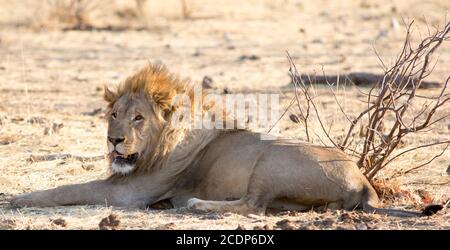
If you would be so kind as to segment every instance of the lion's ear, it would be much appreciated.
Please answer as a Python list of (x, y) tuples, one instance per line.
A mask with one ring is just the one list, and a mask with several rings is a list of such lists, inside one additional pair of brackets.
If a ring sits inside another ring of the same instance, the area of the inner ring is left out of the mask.
[(104, 98), (107, 102), (111, 103), (115, 102), (117, 98), (117, 94), (109, 89), (108, 88), (107, 86), (104, 86)]
[(158, 89), (158, 90), (152, 93), (152, 98), (156, 103), (162, 112), (165, 119), (166, 119), (170, 116), (173, 111), (172, 102), (172, 100), (176, 93), (176, 91), (172, 90)]
[(164, 118), (167, 121), (169, 121), (171, 117), (176, 110), (176, 108), (172, 106), (173, 107), (166, 108), (168, 109), (163, 110)]
[(174, 110), (174, 108), (172, 107), (170, 102), (166, 100), (162, 101), (160, 101), (157, 103), (162, 112), (164, 119), (167, 120), (169, 119)]

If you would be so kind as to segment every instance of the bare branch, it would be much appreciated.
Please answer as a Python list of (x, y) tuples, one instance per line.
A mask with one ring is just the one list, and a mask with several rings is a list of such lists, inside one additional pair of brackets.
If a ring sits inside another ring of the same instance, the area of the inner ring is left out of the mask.
[[(445, 27), (428, 36), (424, 38), (414, 47), (411, 42), (413, 20), (406, 25), (406, 36), (401, 48), (392, 66), (387, 66), (374, 46), (374, 50), (384, 72), (382, 76), (367, 74), (348, 74), (343, 76), (345, 82), (351, 82), (366, 99), (366, 108), (357, 115), (355, 119), (351, 119), (339, 101), (330, 81), (339, 84), (340, 75), (334, 76), (326, 76), (324, 70), (321, 77), (314, 76), (314, 80), (318, 79), (328, 85), (332, 95), (341, 112), (350, 123), (349, 127), (341, 143), (336, 143), (331, 135), (331, 126), (324, 124), (314, 100), (317, 96), (312, 97), (307, 89), (312, 86), (313, 80), (307, 75), (299, 75), (291, 56), (287, 53), (290, 66), (289, 71), (295, 91), (298, 108), (301, 114), (305, 113), (300, 101), (299, 92), (303, 96), (307, 106), (307, 110), (312, 109), (321, 129), (331, 143), (336, 147), (345, 152), (350, 151), (359, 158), (357, 162), (358, 166), (364, 169), (364, 173), (370, 180), (382, 169), (399, 157), (409, 152), (423, 148), (446, 143), (447, 145), (443, 152), (424, 163), (405, 172), (409, 172), (427, 165), (445, 152), (449, 145), (450, 141), (437, 142), (418, 146), (404, 151), (392, 157), (394, 153), (402, 143), (404, 137), (410, 134), (428, 131), (432, 126), (450, 116), (450, 113), (446, 112), (445, 104), (450, 103), (450, 95), (447, 91), (450, 80), (450, 75), (443, 84), (430, 83), (425, 81), (437, 65), (438, 60), (432, 62), (432, 56), (444, 41), (449, 41), (450, 23), (446, 23)], [(437, 86), (441, 89), (438, 97), (418, 94), (419, 89), (424, 86)], [(354, 141), (354, 129), (359, 123), (363, 129), (363, 140)], [(374, 83), (367, 93), (357, 88), (364, 82)], [(389, 122), (389, 127), (385, 127), (384, 119), (388, 116), (395, 116), (393, 124)], [(425, 100), (419, 109), (413, 109), (416, 99)], [(445, 113), (436, 118), (437, 111), (444, 111)], [(305, 82), (309, 83), (308, 87)]]

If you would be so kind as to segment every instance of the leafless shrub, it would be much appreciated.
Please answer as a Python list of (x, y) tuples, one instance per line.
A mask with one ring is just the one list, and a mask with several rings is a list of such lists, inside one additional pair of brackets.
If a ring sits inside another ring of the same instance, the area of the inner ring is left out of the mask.
[[(139, 29), (150, 29), (154, 31), (161, 30), (165, 29), (167, 25), (162, 25), (161, 20), (157, 19), (166, 19), (170, 17), (164, 16), (164, 13), (158, 13), (158, 4), (156, 1), (138, 0), (134, 0), (135, 6), (134, 8), (130, 8), (116, 12), (117, 15), (121, 17), (125, 17), (128, 19), (137, 19), (140, 25)], [(193, 3), (186, 0), (179, 0), (179, 5), (177, 5), (177, 9), (179, 6), (179, 14), (176, 15), (176, 19), (191, 19), (194, 8), (193, 7)]]
[(181, 4), (182, 18), (184, 19), (188, 19), (192, 17), (192, 13), (193, 11), (191, 7), (187, 4), (186, 0), (180, 0)]
[(143, 10), (147, 0), (135, 0), (136, 6), (137, 11), (139, 12), (141, 16), (145, 16), (145, 14)]
[[(181, 18), (184, 19), (190, 19), (192, 18), (193, 8), (193, 4), (189, 2), (186, 0), (179, 0), (180, 6), (180, 10)], [(145, 10), (145, 6), (147, 2), (147, 0), (135, 0), (137, 12), (138, 12), (138, 16), (143, 20), (148, 23), (149, 18), (144, 10)]]
[[(340, 143), (333, 138), (320, 116), (319, 112), (309, 89), (312, 85), (312, 81), (305, 82), (298, 72), (292, 58), (287, 54), (290, 65), (289, 72), (295, 88), (295, 95), (302, 122), (305, 126), (308, 142), (310, 137), (308, 129), (308, 116), (311, 106), (322, 131), (333, 145), (345, 152), (349, 152), (358, 158), (357, 163), (369, 180), (373, 179), (378, 172), (399, 157), (416, 150), (436, 145), (446, 145), (441, 153), (433, 157), (429, 160), (396, 175), (401, 175), (423, 167), (427, 165), (439, 156), (443, 155), (450, 144), (450, 140), (443, 140), (410, 148), (398, 153), (396, 151), (405, 136), (430, 129), (435, 124), (450, 116), (450, 111), (438, 117), (436, 115), (438, 110), (443, 111), (444, 104), (450, 101), (450, 93), (448, 93), (450, 75), (442, 85), (438, 96), (429, 96), (419, 95), (418, 91), (424, 79), (428, 77), (436, 65), (431, 63), (431, 57), (442, 43), (449, 40), (450, 22), (442, 29), (422, 40), (415, 49), (411, 44), (411, 29), (413, 21), (407, 26), (405, 41), (393, 66), (387, 67), (381, 58), (377, 55), (385, 72), (383, 78), (371, 87), (368, 93), (361, 91), (366, 97), (367, 108), (353, 119), (348, 116), (331, 88), (334, 98), (342, 113), (350, 123), (349, 129)], [(360, 148), (351, 146), (354, 142), (354, 130), (358, 123), (361, 127), (363, 139)], [(422, 102), (421, 110), (416, 111), (411, 109), (413, 102)], [(395, 117), (394, 123), (390, 126), (386, 126), (385, 118), (389, 116)], [(299, 94), (303, 96), (306, 105), (300, 105)]]
[(135, 0), (137, 13), (138, 18), (147, 26), (149, 25), (149, 22), (148, 17), (145, 10), (145, 5), (147, 1), (148, 0)]
[(39, 24), (39, 28), (58, 28), (74, 30), (88, 30), (93, 28), (90, 18), (90, 12), (97, 6), (98, 2), (93, 0), (47, 0), (41, 18), (38, 22)]

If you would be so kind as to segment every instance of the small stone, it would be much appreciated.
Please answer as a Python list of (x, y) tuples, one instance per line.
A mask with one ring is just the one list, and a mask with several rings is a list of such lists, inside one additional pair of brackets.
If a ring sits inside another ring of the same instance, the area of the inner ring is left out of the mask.
[(165, 224), (159, 227), (158, 228), (158, 229), (165, 230), (172, 230), (176, 229), (176, 224), (172, 222)]
[(99, 226), (100, 230), (113, 230), (117, 229), (120, 224), (120, 221), (118, 216), (114, 214), (110, 214), (109, 216), (104, 218), (100, 221)]
[(239, 57), (238, 60), (239, 61), (243, 61), (248, 60), (252, 61), (259, 60), (260, 58), (259, 56), (255, 55), (243, 55)]
[(342, 214), (341, 215), (339, 218), (340, 221), (345, 222), (352, 222), (355, 218), (356, 217), (352, 214), (346, 212)]
[(93, 164), (82, 164), (82, 168), (85, 170), (89, 171), (94, 169), (95, 167), (95, 165)]
[(44, 130), (44, 135), (52, 135), (54, 133), (58, 132), (60, 129), (64, 127), (63, 123), (54, 123), (53, 122), (52, 127), (46, 127)]
[(213, 88), (213, 79), (209, 76), (204, 76), (204, 77), (202, 81), (202, 87), (206, 89), (210, 89)]
[(325, 42), (323, 38), (315, 38), (317, 39), (313, 39), (311, 42), (311, 43), (315, 43), (322, 44)]
[(300, 121), (300, 120), (297, 115), (293, 114), (290, 114), (289, 118), (291, 118), (289, 119), (295, 123), (299, 123)]
[(18, 123), (24, 121), (24, 118), (20, 117), (14, 117), (16, 118), (11, 118), (11, 122), (16, 123)]
[(52, 127), (53, 131), (57, 132), (58, 130), (64, 127), (63, 123), (53, 123)]
[(333, 219), (329, 218), (322, 220), (321, 224), (325, 227), (329, 228), (333, 226), (335, 223), (335, 221)]
[(67, 222), (63, 219), (62, 218), (58, 218), (58, 219), (51, 220), (52, 224), (57, 225), (62, 227), (66, 227), (67, 226)]
[(19, 137), (17, 136), (0, 136), (0, 145), (8, 145), (13, 143), (19, 139)]
[(59, 166), (67, 164), (67, 162), (66, 161), (62, 161), (56, 164)]
[(277, 227), (283, 230), (295, 230), (296, 228), (294, 224), (290, 220), (286, 219), (279, 221), (276, 223)]
[(45, 119), (41, 117), (32, 117), (28, 119), (27, 122), (31, 124), (41, 124), (45, 123)]
[(238, 227), (234, 230), (245, 230), (247, 229), (243, 226), (239, 224), (238, 223)]
[(300, 230), (313, 230), (317, 228), (312, 225), (303, 225), (305, 226), (301, 226), (297, 229)]
[(341, 225), (339, 226), (338, 227), (337, 225), (336, 230), (353, 230), (356, 228), (349, 225)]
[(203, 54), (199, 48), (198, 47), (193, 55), (194, 57), (198, 57), (202, 55)]

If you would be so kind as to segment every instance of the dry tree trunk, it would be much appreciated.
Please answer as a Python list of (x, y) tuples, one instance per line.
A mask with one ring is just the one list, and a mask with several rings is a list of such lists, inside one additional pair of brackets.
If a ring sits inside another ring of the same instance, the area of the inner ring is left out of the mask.
[[(441, 91), (437, 97), (418, 95), (418, 89), (423, 87), (425, 78), (429, 76), (436, 64), (431, 65), (431, 57), (442, 43), (449, 40), (450, 22), (441, 30), (421, 41), (415, 49), (411, 45), (411, 22), (407, 27), (405, 41), (395, 63), (389, 68), (385, 68), (385, 73), (381, 78), (377, 77), (376, 83), (370, 88), (369, 92), (365, 94), (367, 98), (367, 108), (352, 120), (347, 116), (333, 91), (337, 105), (350, 123), (349, 129), (341, 143), (335, 141), (326, 129), (311, 95), (306, 82), (311, 86), (313, 82), (311, 78), (306, 78), (299, 74), (292, 59), (288, 53), (288, 58), (290, 65), (289, 72), (295, 89), (296, 99), (303, 123), (307, 127), (308, 119), (304, 117), (304, 110), (299, 103), (298, 93), (302, 94), (307, 103), (307, 109), (309, 115), (309, 107), (312, 107), (322, 130), (333, 145), (345, 152), (350, 151), (359, 158), (357, 163), (369, 180), (373, 179), (378, 172), (400, 156), (419, 149), (441, 144), (446, 145), (441, 153), (435, 156), (427, 162), (403, 172), (402, 174), (415, 170), (424, 166), (443, 154), (450, 145), (450, 140), (445, 140), (415, 147), (393, 155), (404, 137), (411, 134), (428, 129), (438, 122), (450, 116), (450, 111), (439, 117), (435, 115), (450, 99), (450, 93), (447, 93), (450, 75), (441, 86)], [(364, 138), (362, 150), (351, 149), (353, 131), (358, 124), (362, 125)], [(414, 112), (409, 109), (413, 102), (420, 99), (425, 100), (420, 111), (414, 113), (411, 120), (407, 118), (407, 112)], [(383, 119), (392, 114), (395, 118), (394, 124), (386, 129), (388, 133), (381, 132), (379, 128), (385, 124)], [(368, 120), (368, 124), (361, 124), (363, 120)], [(382, 65), (386, 64), (378, 57)], [(309, 138), (308, 130), (306, 130), (307, 136)], [(324, 76), (329, 85), (328, 79)]]

